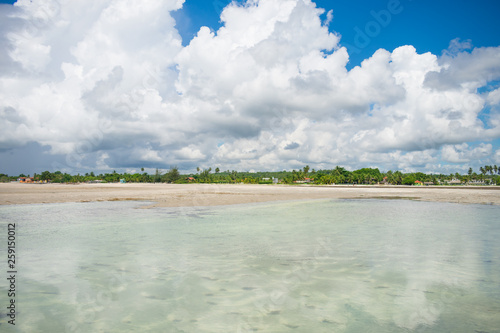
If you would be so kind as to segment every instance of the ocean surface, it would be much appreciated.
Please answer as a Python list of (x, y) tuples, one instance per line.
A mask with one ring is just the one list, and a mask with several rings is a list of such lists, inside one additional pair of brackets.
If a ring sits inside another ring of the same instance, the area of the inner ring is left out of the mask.
[[(141, 209), (143, 202), (111, 202), (0, 206), (0, 255), (2, 262), (0, 332), (9, 332), (353, 332), (500, 332), (500, 206), (420, 202), (404, 200), (312, 200), (201, 208), (165, 208)], [(16, 326), (9, 325), (5, 312), (8, 305), (7, 223), (16, 224)]]

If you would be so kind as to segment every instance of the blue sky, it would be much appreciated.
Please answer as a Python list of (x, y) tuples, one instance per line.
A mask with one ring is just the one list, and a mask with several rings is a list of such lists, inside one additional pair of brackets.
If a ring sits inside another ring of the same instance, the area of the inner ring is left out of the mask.
[[(355, 38), (359, 34), (357, 28), (364, 33), (369, 22), (377, 22), (371, 11), (379, 13), (387, 8), (390, 1), (356, 0), (316, 0), (317, 7), (325, 9), (324, 19), (328, 10), (333, 10), (334, 19), (330, 25), (330, 30), (342, 34), (342, 44), (353, 46), (348, 48), (351, 57), (350, 66), (360, 65), (361, 61), (369, 57), (379, 48), (391, 50), (403, 45), (413, 45), (419, 53), (430, 52), (434, 54), (439, 54), (448, 47), (450, 41), (456, 38), (464, 40), (470, 39), (476, 47), (500, 45), (500, 21), (498, 17), (500, 10), (500, 1), (488, 0), (478, 2), (463, 0), (456, 1), (444, 0), (440, 1), (424, 0), (400, 0), (398, 8), (401, 12), (390, 16), (390, 23), (380, 29), (380, 33), (370, 39), (365, 47), (356, 47)], [(223, 6), (229, 4), (228, 0), (205, 1), (201, 0), (187, 0), (182, 9), (173, 15), (178, 21), (178, 27), (183, 39), (183, 43), (187, 44), (198, 31), (201, 26), (207, 26), (216, 31), (221, 26), (220, 15)]]
[[(231, 4), (227, 1), (177, 0), (147, 3), (106, 0), (90, 7), (84, 0), (23, 0), (14, 5), (0, 5), (0, 65), (0, 163), (0, 172), (13, 174), (60, 170), (72, 173), (116, 170), (134, 172), (144, 167), (148, 170), (176, 165), (183, 171), (192, 171), (199, 167), (241, 170), (272, 170), (297, 169), (307, 164), (316, 169), (344, 166), (350, 169), (369, 167), (391, 170), (455, 173), (488, 164), (500, 164), (500, 77), (500, 1), (362, 0), (316, 0), (251, 0)], [(325, 9), (321, 15), (314, 7)]]

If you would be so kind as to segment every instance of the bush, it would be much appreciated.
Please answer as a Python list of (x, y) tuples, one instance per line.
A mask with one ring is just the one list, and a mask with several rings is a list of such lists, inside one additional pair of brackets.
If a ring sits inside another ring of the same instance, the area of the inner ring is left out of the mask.
[(404, 178), (402, 183), (405, 185), (414, 185), (415, 181), (415, 178), (412, 176), (408, 176)]

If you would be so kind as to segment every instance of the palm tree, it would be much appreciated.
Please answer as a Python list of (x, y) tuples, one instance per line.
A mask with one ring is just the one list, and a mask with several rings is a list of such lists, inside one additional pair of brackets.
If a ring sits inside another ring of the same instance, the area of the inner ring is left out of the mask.
[(343, 174), (343, 168), (339, 166), (336, 166), (334, 170), (334, 174), (338, 176)]
[(394, 180), (397, 185), (403, 184), (402, 183), (403, 175), (400, 171), (396, 171), (394, 174)]
[(156, 169), (154, 179), (155, 184), (157, 182), (161, 182), (161, 176), (163, 172), (157, 168)]
[(385, 175), (386, 176), (382, 178), (384, 179), (385, 177), (387, 182), (392, 184), (394, 177), (393, 173), (390, 169)]
[(355, 176), (351, 173), (349, 174), (347, 179), (348, 183), (353, 184), (354, 182), (355, 177), (353, 177)]

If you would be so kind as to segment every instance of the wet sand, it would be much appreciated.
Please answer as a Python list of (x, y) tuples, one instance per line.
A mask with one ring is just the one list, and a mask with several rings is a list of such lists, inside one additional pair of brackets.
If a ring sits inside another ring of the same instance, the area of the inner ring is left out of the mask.
[(440, 187), (378, 186), (357, 186), (267, 185), (218, 184), (87, 184), (38, 184), (0, 183), (0, 205), (74, 202), (119, 201), (134, 200), (155, 202), (149, 207), (213, 206), (286, 200), (321, 199), (331, 198), (336, 199), (409, 199), (413, 200), (475, 204), (487, 204), (500, 205), (500, 186), (466, 187)]

